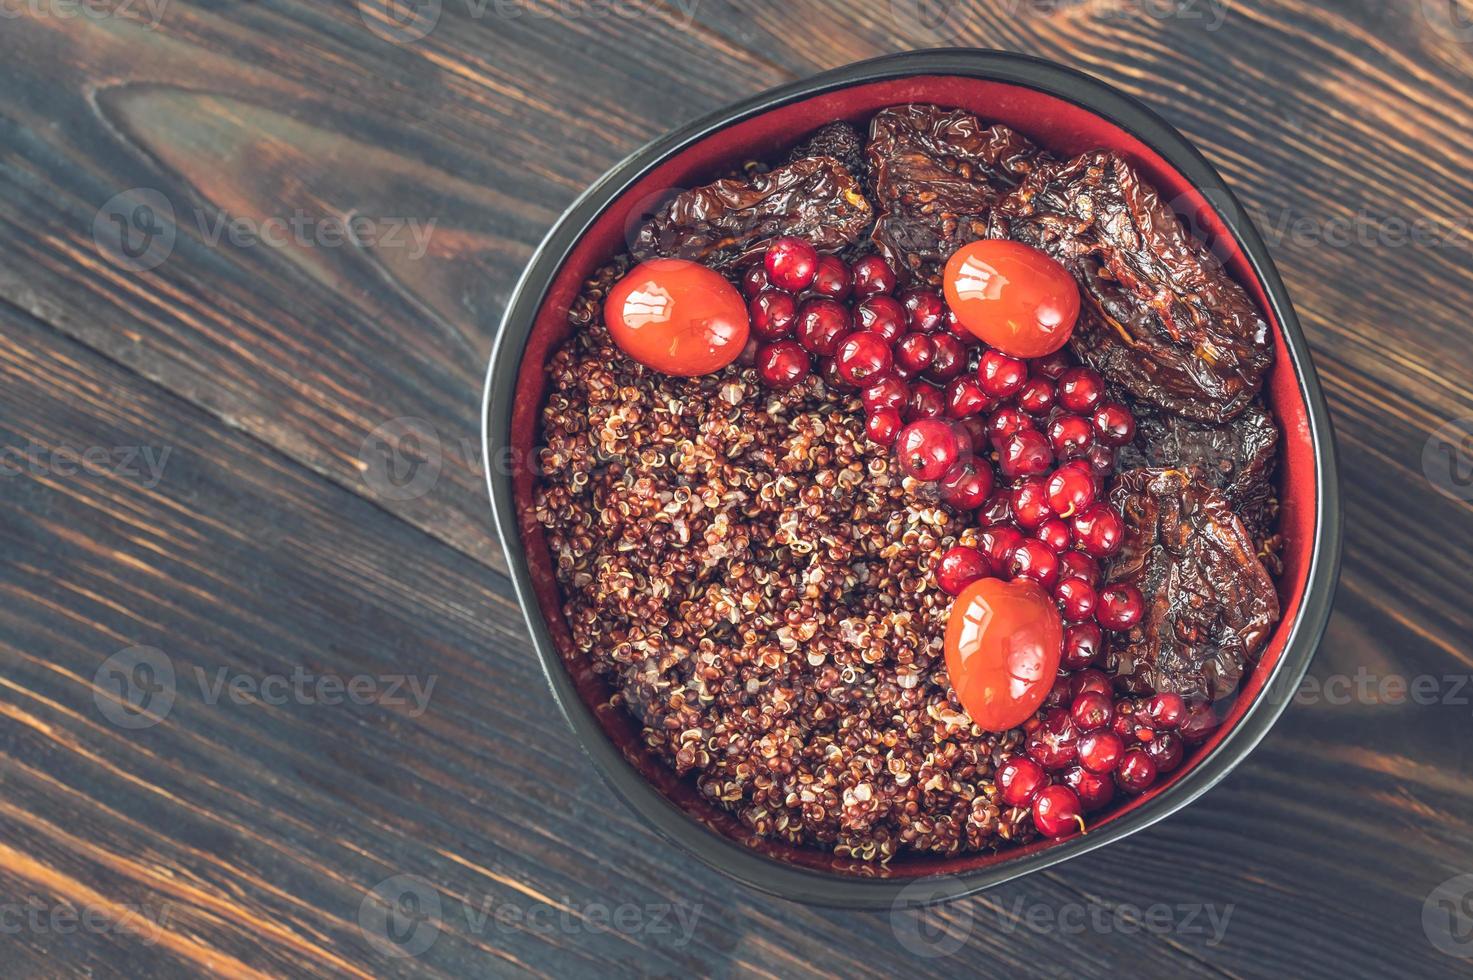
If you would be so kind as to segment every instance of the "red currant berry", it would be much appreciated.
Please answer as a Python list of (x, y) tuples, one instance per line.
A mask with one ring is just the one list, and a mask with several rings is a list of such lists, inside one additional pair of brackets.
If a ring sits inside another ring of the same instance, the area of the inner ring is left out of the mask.
[(769, 281), (776, 287), (795, 293), (808, 289), (816, 276), (819, 258), (816, 250), (809, 242), (793, 237), (780, 237), (771, 242), (765, 255), (765, 268)]
[(914, 373), (919, 373), (927, 369), (932, 362), (935, 354), (935, 345), (930, 336), (917, 333), (910, 333), (901, 337), (895, 347), (894, 356), (897, 364)]
[(1112, 772), (1119, 766), (1125, 751), (1124, 741), (1114, 732), (1107, 729), (1090, 732), (1081, 738), (1079, 746), (1079, 763), (1086, 769), (1097, 774), (1106, 774)]
[(796, 339), (809, 353), (818, 356), (835, 356), (840, 341), (851, 331), (853, 325), (850, 311), (843, 305), (835, 300), (826, 298), (814, 298), (804, 302), (798, 310), (796, 329)]
[(1061, 662), (1065, 669), (1076, 671), (1085, 669), (1097, 660), (1103, 645), (1102, 633), (1097, 624), (1090, 622), (1081, 622), (1066, 627)]
[(1127, 792), (1138, 793), (1145, 792), (1157, 779), (1157, 767), (1143, 748), (1134, 747), (1127, 750), (1122, 756), (1116, 776), (1118, 782)]
[(748, 268), (743, 275), (742, 288), (745, 297), (749, 300), (756, 298), (762, 291), (771, 287), (764, 265), (759, 263)]
[(1090, 812), (1100, 809), (1112, 801), (1114, 794), (1114, 784), (1108, 775), (1091, 772), (1080, 766), (1075, 766), (1064, 772), (1063, 777), (1064, 784), (1075, 790), (1085, 811)]
[(904, 333), (907, 317), (905, 310), (898, 301), (888, 296), (871, 296), (858, 304), (854, 310), (854, 320), (857, 329), (871, 331), (880, 335), (888, 343), (893, 343)]
[(797, 304), (791, 295), (774, 289), (764, 289), (749, 303), (749, 314), (753, 333), (764, 342), (785, 339), (791, 335), (797, 318)]
[(1128, 745), (1135, 743), (1138, 724), (1135, 716), (1137, 708), (1136, 703), (1126, 698), (1115, 703), (1115, 717), (1112, 723), (1112, 730), (1121, 737), (1124, 743)]
[(856, 261), (852, 267), (853, 293), (862, 298), (892, 293), (898, 284), (896, 274), (885, 259), (877, 255), (870, 255)]
[(1034, 537), (1050, 548), (1056, 555), (1061, 554), (1067, 550), (1071, 541), (1071, 532), (1067, 523), (1057, 518), (1050, 517), (1037, 526), (1034, 530)]
[(1040, 527), (1051, 515), (1042, 478), (1035, 477), (1019, 481), (1012, 491), (1011, 508), (1017, 522), (1021, 527), (1030, 530)]
[(926, 376), (937, 382), (947, 382), (959, 376), (966, 369), (966, 350), (961, 341), (947, 333), (937, 333), (931, 336), (934, 352), (930, 366), (926, 370)]
[(939, 419), (945, 415), (945, 401), (942, 392), (932, 385), (922, 382), (917, 382), (911, 385), (909, 399), (907, 405), (908, 418), (913, 421), (925, 419)]
[(1092, 732), (1097, 729), (1105, 728), (1110, 722), (1113, 716), (1113, 705), (1109, 696), (1095, 691), (1086, 691), (1073, 700), (1070, 711), (1072, 723), (1082, 732)]
[(1073, 763), (1077, 757), (1077, 747), (1078, 733), (1065, 710), (1057, 707), (1049, 707), (1039, 712), (1039, 726), (1029, 733), (1025, 743), (1027, 755), (1045, 768), (1051, 770), (1063, 768)]
[(1058, 559), (1054, 552), (1041, 542), (1033, 539), (1024, 539), (1013, 551), (1008, 569), (1011, 579), (1027, 579), (1038, 583), (1046, 592), (1052, 589), (1057, 581), (1058, 571)]
[(1015, 433), (1031, 428), (1031, 422), (1026, 414), (1014, 407), (1001, 407), (988, 418), (988, 427), (992, 446), (999, 451), (1007, 438)]
[(1104, 383), (1102, 377), (1094, 370), (1084, 367), (1077, 367), (1067, 370), (1058, 380), (1058, 400), (1060, 405), (1068, 411), (1083, 415), (1092, 413), (1104, 396)]
[(1143, 599), (1137, 587), (1128, 584), (1119, 583), (1106, 586), (1099, 592), (1095, 618), (1103, 628), (1119, 632), (1128, 630), (1141, 621), (1143, 613)]
[(857, 331), (840, 340), (835, 355), (838, 375), (849, 383), (864, 388), (876, 383), (890, 372), (892, 365), (891, 349), (882, 338), (873, 332)]
[(863, 390), (861, 397), (866, 412), (871, 413), (883, 408), (901, 410), (908, 402), (910, 395), (909, 386), (893, 377), (888, 377)]
[(1021, 390), (1028, 378), (1027, 367), (1022, 360), (1008, 356), (994, 349), (989, 349), (983, 354), (978, 370), (978, 379), (984, 390), (991, 396), (1000, 400), (1010, 398)]
[(756, 366), (758, 355), (763, 343), (753, 333), (748, 339), (736, 361), (742, 368), (752, 368)]
[(1085, 829), (1082, 806), (1079, 797), (1073, 789), (1061, 784), (1052, 784), (1040, 791), (1033, 804), (1033, 817), (1035, 826), (1042, 835), (1049, 838), (1062, 838)]
[(1014, 550), (1026, 540), (1023, 534), (1016, 527), (1000, 524), (983, 530), (979, 538), (979, 545), (987, 553), (995, 568), (1004, 569), (1010, 567)]
[(1073, 518), (1073, 528), (1076, 547), (1094, 558), (1108, 558), (1120, 549), (1124, 535), (1124, 524), (1118, 513), (1106, 503), (1097, 502), (1088, 506)]
[(1089, 556), (1077, 551), (1068, 551), (1061, 556), (1061, 577), (1082, 579), (1093, 586), (1099, 581), (1100, 570), (1097, 562)]
[(947, 471), (940, 481), (941, 498), (948, 505), (958, 510), (975, 510), (985, 502), (993, 487), (992, 470), (974, 456), (967, 456), (962, 458)]
[(1094, 432), (1099, 440), (1107, 446), (1118, 447), (1129, 443), (1134, 437), (1136, 425), (1134, 416), (1125, 406), (1117, 402), (1108, 402), (1101, 405), (1095, 410), (1092, 420)]
[(792, 387), (807, 378), (811, 371), (811, 361), (808, 354), (793, 340), (779, 340), (759, 350), (757, 362), (758, 375), (762, 382), (769, 387), (783, 389)]
[(943, 325), (946, 309), (944, 302), (938, 293), (928, 289), (910, 290), (899, 297), (908, 314), (910, 329), (915, 332), (930, 333), (940, 329)]
[(1048, 783), (1047, 775), (1041, 766), (1024, 756), (1013, 756), (998, 768), (995, 780), (1001, 799), (1008, 805), (1014, 807), (1030, 806), (1037, 795)]
[(1019, 408), (1031, 415), (1040, 416), (1047, 414), (1055, 400), (1055, 385), (1046, 378), (1034, 377), (1025, 382), (1017, 395), (1016, 402)]
[(853, 283), (850, 268), (840, 259), (830, 254), (819, 258), (811, 290), (821, 296), (836, 300), (844, 300), (850, 295)]
[[(1045, 706), (1054, 707), (1064, 705), (1070, 700), (1068, 694), (1068, 676), (1060, 673), (1056, 678), (1044, 702)], [(1029, 726), (1025, 724), (1024, 732), (1031, 732), (1036, 725)]]
[(1116, 461), (1116, 450), (1101, 443), (1097, 442), (1087, 451), (1084, 457), (1090, 464), (1099, 478), (1104, 481), (1114, 470)]
[(897, 445), (902, 469), (913, 478), (926, 481), (934, 481), (944, 475), (957, 460), (959, 447), (956, 433), (950, 424), (936, 419), (924, 419), (910, 423), (900, 432)]
[(1163, 692), (1153, 696), (1147, 703), (1147, 714), (1155, 728), (1161, 730), (1170, 730), (1178, 727), (1186, 715), (1186, 704), (1181, 695), (1173, 692)]
[(977, 337), (969, 331), (952, 310), (948, 307), (944, 322), (945, 328), (948, 334), (956, 339), (966, 347), (979, 343)]
[(957, 377), (947, 383), (944, 394), (947, 415), (952, 418), (959, 419), (978, 415), (991, 406), (991, 401), (973, 377)]
[(1093, 617), (1097, 603), (1097, 595), (1095, 589), (1086, 581), (1076, 578), (1062, 578), (1055, 590), (1055, 597), (1066, 620), (1077, 623), (1085, 622)]
[(991, 567), (986, 557), (977, 549), (959, 545), (946, 550), (938, 563), (936, 571), (936, 581), (941, 590), (952, 596), (957, 596), (971, 583), (987, 576), (991, 573)]
[(1053, 449), (1060, 459), (1074, 459), (1085, 455), (1093, 445), (1094, 435), (1090, 423), (1080, 416), (1069, 414), (1060, 414), (1050, 421), (1046, 428), (1046, 433)]
[(1089, 690), (1108, 695), (1112, 693), (1112, 687), (1110, 679), (1103, 671), (1095, 668), (1088, 668), (1073, 674), (1070, 678), (1070, 692), (1071, 698), (1075, 698)]
[(1194, 744), (1206, 741), (1221, 723), (1212, 705), (1206, 702), (1196, 702), (1188, 707), (1186, 714), (1177, 731), (1185, 741)]
[(1005, 490), (1001, 490), (994, 493), (979, 510), (977, 517), (980, 524), (985, 528), (997, 525), (1004, 525), (1012, 523), (1013, 517), (1011, 510), (1011, 494)]
[(1065, 464), (1048, 477), (1046, 485), (1047, 499), (1052, 510), (1062, 518), (1069, 519), (1081, 513), (1094, 502), (1097, 491), (1095, 476), (1089, 466), (1076, 461)]
[(1184, 755), (1184, 742), (1175, 732), (1162, 732), (1144, 745), (1144, 749), (1160, 774), (1170, 773), (1179, 767)]
[(817, 372), (826, 386), (835, 391), (851, 390), (855, 387), (839, 376), (837, 362), (833, 356), (819, 358), (817, 362)]
[(1054, 461), (1052, 453), (1044, 436), (1034, 428), (1020, 429), (1006, 438), (999, 449), (998, 467), (1002, 474), (1010, 480), (1042, 474), (1047, 471)]
[(895, 408), (881, 407), (869, 413), (866, 419), (866, 433), (870, 440), (881, 446), (888, 448), (893, 445), (903, 425), (899, 412)]
[(1061, 349), (1041, 358), (1036, 359), (1031, 362), (1032, 370), (1043, 377), (1056, 381), (1070, 368), (1074, 366), (1074, 360), (1066, 349)]

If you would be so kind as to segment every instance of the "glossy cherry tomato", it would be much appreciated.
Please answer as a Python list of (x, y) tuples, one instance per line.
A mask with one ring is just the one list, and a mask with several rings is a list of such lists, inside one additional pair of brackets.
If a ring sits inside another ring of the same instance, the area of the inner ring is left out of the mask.
[(958, 320), (975, 336), (1006, 354), (1021, 358), (1038, 358), (1059, 350), (1069, 339), (1079, 314), (1081, 299), (1077, 283), (1062, 265), (1040, 250), (1009, 240), (981, 240), (965, 246), (953, 255), (945, 269), (944, 284), (947, 301)]
[(1002, 732), (1021, 725), (1037, 711), (1052, 687), (1059, 667), (1063, 637), (1062, 618), (1048, 593), (1035, 582), (983, 578), (967, 586), (953, 602), (945, 640), (945, 659), (951, 683), (967, 713), (978, 726), (987, 731)]
[(615, 343), (631, 357), (650, 368), (671, 375), (691, 377), (714, 373), (734, 361), (741, 353), (749, 338), (750, 324), (747, 306), (738, 290), (721, 275), (703, 265), (680, 259), (655, 259), (633, 268), (610, 292), (605, 304), (605, 320)]

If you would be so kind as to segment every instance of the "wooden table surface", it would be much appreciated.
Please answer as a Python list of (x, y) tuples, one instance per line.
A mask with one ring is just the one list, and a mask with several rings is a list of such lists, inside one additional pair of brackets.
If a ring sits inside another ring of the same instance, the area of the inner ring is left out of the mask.
[[(5, 0), (0, 13), (0, 720), (0, 951), (5, 975), (662, 976), (970, 975), (1466, 975), (1472, 962), (1473, 856), (1469, 554), (1473, 544), (1473, 311), (1473, 10), (1455, 0), (1094, 0), (935, 4), (679, 0), (433, 0), (407, 29), (368, 0)], [(1260, 220), (1303, 318), (1340, 432), (1347, 515), (1344, 573), (1335, 614), (1305, 690), (1259, 749), (1209, 796), (1155, 828), (1069, 864), (918, 918), (818, 910), (766, 899), (667, 849), (599, 782), (545, 693), (491, 528), (477, 453), (480, 383), (499, 313), (534, 244), (579, 190), (646, 139), (741, 96), (875, 54), (951, 43), (1026, 51), (1080, 67), (1144, 98), (1204, 149)]]

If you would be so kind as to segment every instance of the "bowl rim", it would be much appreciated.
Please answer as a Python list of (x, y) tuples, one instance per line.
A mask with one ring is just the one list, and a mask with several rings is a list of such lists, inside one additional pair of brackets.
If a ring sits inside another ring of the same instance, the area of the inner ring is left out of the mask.
[[(533, 645), (554, 700), (603, 779), (658, 834), (729, 877), (773, 896), (832, 908), (877, 909), (918, 906), (960, 898), (1055, 865), (1134, 834), (1187, 806), (1216, 785), (1257, 746), (1293, 698), (1327, 626), (1339, 574), (1342, 516), (1334, 434), (1303, 331), (1265, 243), (1232, 191), (1202, 154), (1154, 110), (1106, 82), (1056, 62), (1006, 51), (945, 48), (881, 56), (780, 86), (712, 112), (644, 145), (608, 171), (567, 207), (532, 256), (509, 299), (493, 345), (482, 398), (483, 463), (496, 527)], [(721, 129), (776, 107), (850, 86), (917, 75), (972, 77), (1029, 87), (1070, 102), (1119, 126), (1150, 146), (1203, 194), (1235, 237), (1276, 315), (1305, 407), (1315, 459), (1316, 523), (1303, 602), (1278, 663), (1254, 702), (1213, 751), (1161, 793), (1095, 831), (972, 872), (905, 878), (863, 878), (793, 866), (747, 847), (705, 826), (657, 791), (608, 738), (590, 707), (579, 696), (558, 652), (535, 596), (516, 516), (510, 476), (491, 465), (507, 449), (515, 379), (536, 316), (563, 261), (600, 213), (649, 169)]]

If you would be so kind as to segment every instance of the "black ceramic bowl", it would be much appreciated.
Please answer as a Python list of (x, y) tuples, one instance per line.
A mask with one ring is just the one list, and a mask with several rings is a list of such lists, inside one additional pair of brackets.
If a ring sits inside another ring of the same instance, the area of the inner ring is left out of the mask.
[[(639, 150), (600, 179), (567, 210), (537, 251), (511, 299), (494, 348), (485, 392), (484, 431), (488, 480), (497, 526), (537, 655), (557, 702), (597, 768), (623, 798), (664, 837), (738, 880), (784, 898), (835, 906), (873, 908), (959, 897), (1041, 869), (1136, 833), (1187, 804), (1216, 784), (1253, 749), (1279, 715), (1307, 668), (1328, 619), (1338, 569), (1340, 508), (1332, 433), (1306, 342), (1268, 250), (1218, 173), (1180, 134), (1148, 108), (1100, 81), (1056, 64), (1000, 52), (942, 50), (881, 58), (777, 89), (687, 125)], [(754, 838), (732, 815), (714, 806), (645, 749), (633, 718), (608, 704), (609, 688), (571, 647), (545, 539), (531, 512), (540, 411), (546, 396), (546, 359), (570, 333), (567, 312), (588, 274), (624, 249), (628, 232), (654, 194), (673, 188), (693, 187), (746, 160), (770, 157), (829, 120), (863, 120), (885, 106), (921, 101), (968, 109), (985, 120), (1008, 124), (1061, 155), (1107, 146), (1126, 155), (1195, 228), (1261, 305), (1274, 330), (1278, 357), (1266, 394), (1284, 430), (1281, 485), (1285, 570), (1279, 584), (1284, 615), (1257, 667), (1227, 708), (1224, 724), (1177, 772), (1140, 797), (1123, 802), (1097, 819), (1086, 835), (989, 854), (942, 857), (902, 854), (883, 867)]]

